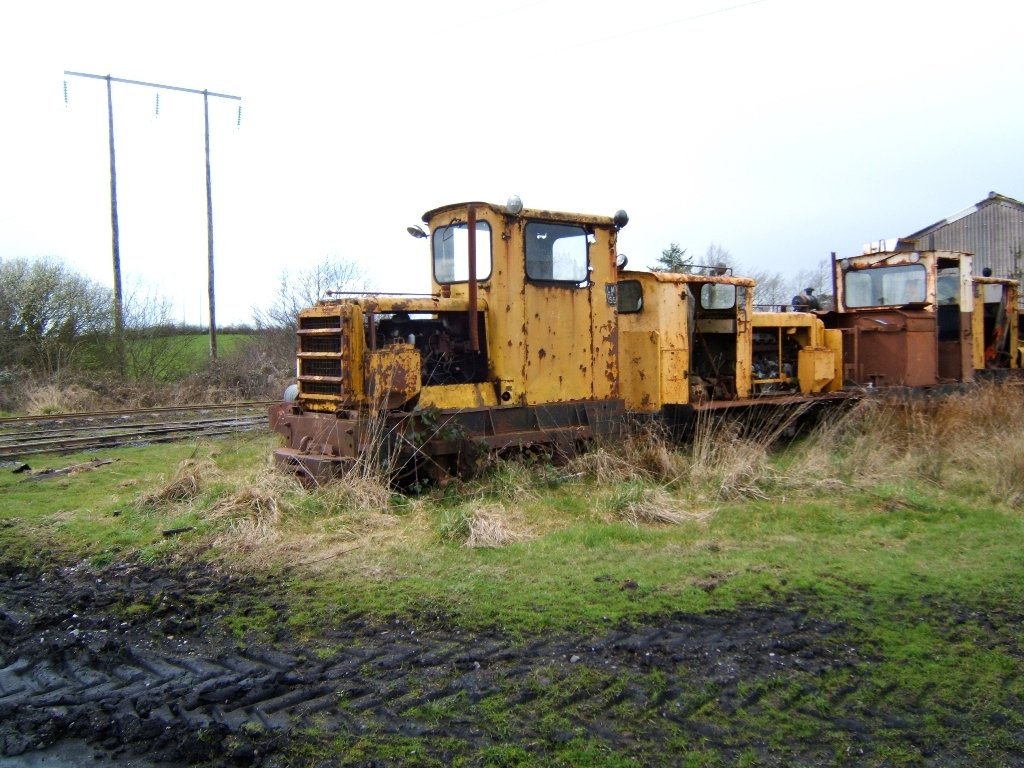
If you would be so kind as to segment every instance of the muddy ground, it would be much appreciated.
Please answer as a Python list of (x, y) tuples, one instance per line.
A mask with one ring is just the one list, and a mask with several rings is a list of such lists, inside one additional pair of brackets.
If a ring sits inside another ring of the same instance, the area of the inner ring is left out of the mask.
[[(171, 571), (132, 563), (95, 571), (84, 565), (37, 571), (0, 565), (0, 755), (9, 758), (79, 739), (101, 760), (277, 766), (363, 764), (536, 764), (576, 743), (591, 760), (598, 752), (647, 764), (677, 764), (685, 750), (697, 750), (725, 765), (742, 758), (759, 765), (888, 764), (875, 736), (884, 730), (886, 743), (902, 743), (924, 765), (972, 765), (957, 723), (934, 729), (935, 716), (956, 718), (957, 712), (930, 712), (913, 698), (857, 689), (875, 658), (860, 644), (856, 630), (791, 604), (698, 616), (678, 614), (611, 626), (600, 632), (519, 637), (503, 630), (467, 631), (439, 614), (382, 622), (340, 612), (327, 635), (303, 641), (294, 635), (274, 584), (244, 581), (201, 567)], [(267, 601), (275, 607), (267, 631), (244, 640), (225, 631), (221, 617)], [(1024, 732), (1000, 729), (999, 765), (1024, 765)], [(772, 735), (779, 717), (807, 723), (781, 744)], [(1016, 635), (1016, 625), (993, 623), (995, 635)]]

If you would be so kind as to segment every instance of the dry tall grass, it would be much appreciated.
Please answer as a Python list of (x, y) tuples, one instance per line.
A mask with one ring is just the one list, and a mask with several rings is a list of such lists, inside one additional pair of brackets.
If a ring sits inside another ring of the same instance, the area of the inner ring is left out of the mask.
[(208, 482), (210, 478), (220, 474), (213, 460), (188, 458), (182, 461), (179, 465), (171, 479), (153, 490), (140, 496), (137, 501), (138, 507), (149, 508), (156, 507), (166, 504), (174, 504), (192, 500)]
[(578, 474), (591, 479), (602, 485), (608, 485), (638, 480), (646, 480), (670, 484), (686, 473), (686, 461), (673, 444), (667, 431), (656, 423), (652, 422), (636, 426), (626, 434), (611, 441), (602, 442), (592, 450), (573, 458), (568, 465), (568, 474)]
[(654, 425), (645, 425), (613, 443), (607, 443), (571, 461), (570, 471), (605, 486), (636, 482), (646, 482), (696, 498), (728, 499), (745, 498), (763, 498), (777, 478), (770, 460), (770, 451), (799, 415), (799, 411), (790, 411), (763, 418), (756, 422), (742, 421), (737, 417), (711, 412), (699, 413), (688, 442), (677, 444), (666, 430)]
[(227, 529), (214, 540), (214, 546), (245, 552), (263, 548), (281, 539), (282, 515), (292, 508), (289, 502), (289, 491), (295, 491), (295, 481), (288, 477), (265, 473), (258, 480), (244, 485), (217, 500), (207, 511), (207, 518), (214, 520), (227, 520)]
[(629, 483), (620, 488), (612, 497), (610, 501), (611, 510), (615, 519), (624, 521), (635, 527), (646, 525), (677, 525), (689, 522), (705, 523), (714, 513), (708, 510), (696, 511), (686, 511), (684, 501), (669, 493), (666, 489), (656, 486), (652, 487), (637, 483)]
[(45, 383), (30, 387), (25, 394), (25, 407), (28, 414), (37, 416), (46, 415), (92, 411), (98, 409), (99, 401), (97, 393), (90, 389), (74, 384)]
[(464, 546), (471, 548), (498, 548), (530, 538), (531, 534), (517, 517), (501, 504), (489, 504), (475, 507), (468, 519), (468, 529)]
[(1012, 504), (1024, 503), (1024, 389), (1007, 383), (986, 383), (955, 394), (911, 397), (883, 396), (864, 400), (842, 416), (821, 425), (805, 443), (785, 475), (788, 484), (816, 484), (830, 477), (851, 485), (862, 486), (884, 482), (898, 482), (907, 477), (921, 478), (949, 490), (976, 493)]

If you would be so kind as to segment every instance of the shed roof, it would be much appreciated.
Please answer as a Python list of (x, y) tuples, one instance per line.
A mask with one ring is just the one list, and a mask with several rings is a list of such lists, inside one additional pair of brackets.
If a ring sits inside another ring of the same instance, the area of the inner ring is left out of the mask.
[(900, 238), (900, 240), (912, 241), (929, 234), (943, 227), (993, 204), (1006, 204), (1024, 212), (1024, 203), (991, 190), (989, 196), (977, 203), (953, 214), (918, 231)]

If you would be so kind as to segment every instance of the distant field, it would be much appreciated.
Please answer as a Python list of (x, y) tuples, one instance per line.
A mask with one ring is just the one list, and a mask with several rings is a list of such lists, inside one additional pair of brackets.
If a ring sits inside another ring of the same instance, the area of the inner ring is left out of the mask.
[[(138, 360), (141, 367), (152, 367), (156, 369), (158, 380), (169, 381), (179, 379), (202, 370), (209, 361), (210, 342), (208, 334), (181, 334), (181, 335), (139, 340), (127, 339), (127, 356)], [(240, 352), (255, 337), (250, 334), (230, 334), (218, 333), (217, 338), (219, 358), (226, 359)]]

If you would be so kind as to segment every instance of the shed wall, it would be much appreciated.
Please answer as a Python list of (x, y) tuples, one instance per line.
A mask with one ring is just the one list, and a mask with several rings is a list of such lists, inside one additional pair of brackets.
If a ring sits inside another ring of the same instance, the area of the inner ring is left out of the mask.
[(996, 277), (1018, 277), (1020, 271), (1024, 270), (1024, 255), (1017, 264), (1013, 255), (1024, 249), (1024, 211), (1012, 204), (1001, 201), (982, 206), (976, 211), (921, 235), (913, 241), (917, 250), (958, 250), (975, 253), (975, 270), (978, 275), (984, 267), (990, 267)]

